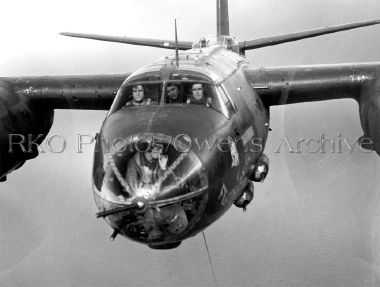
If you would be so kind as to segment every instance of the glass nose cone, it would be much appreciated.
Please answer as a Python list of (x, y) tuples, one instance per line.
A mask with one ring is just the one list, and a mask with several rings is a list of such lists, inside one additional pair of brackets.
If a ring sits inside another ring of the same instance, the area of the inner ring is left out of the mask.
[[(126, 141), (122, 140), (113, 144), (108, 150), (103, 150), (103, 179), (95, 185), (95, 192), (99, 209), (108, 214), (106, 220), (122, 234), (136, 240), (148, 243), (163, 242), (172, 242), (181, 238), (199, 219), (207, 201), (208, 179), (201, 162), (194, 152), (190, 148), (186, 137), (178, 138), (174, 141), (172, 137), (160, 135), (145, 134), (132, 137)], [(129, 209), (136, 201), (140, 203), (143, 208)], [(119, 212), (122, 206), (126, 206), (125, 212)], [(113, 209), (118, 211), (113, 213)]]
[(101, 194), (108, 200), (112, 202), (127, 203), (131, 203), (134, 198), (139, 197), (143, 198), (148, 201), (166, 200), (188, 195), (189, 193), (200, 192), (208, 186), (207, 178), (203, 171), (203, 167), (199, 159), (188, 147), (185, 142), (179, 140), (168, 142), (161, 136), (160, 138), (147, 135), (133, 137), (129, 142), (120, 141), (114, 144), (112, 148), (104, 154), (104, 162), (103, 162), (105, 174), (101, 190)]

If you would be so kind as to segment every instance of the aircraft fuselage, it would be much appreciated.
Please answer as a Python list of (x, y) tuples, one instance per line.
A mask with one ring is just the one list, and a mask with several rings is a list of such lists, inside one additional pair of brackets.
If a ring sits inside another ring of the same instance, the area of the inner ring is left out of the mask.
[[(94, 185), (94, 196), (101, 215), (117, 233), (155, 248), (169, 248), (178, 246), (181, 241), (196, 234), (219, 218), (238, 199), (248, 182), (256, 163), (264, 148), (268, 130), (268, 113), (261, 101), (244, 76), (246, 60), (235, 53), (217, 47), (185, 51), (180, 54), (178, 68), (173, 57), (167, 57), (137, 71), (127, 78), (120, 89), (97, 138), (93, 173)], [(150, 96), (150, 104), (131, 105), (130, 93), (140, 84)], [(191, 86), (201, 83), (204, 93), (209, 98), (206, 104), (190, 104)], [(142, 164), (157, 147), (159, 156), (167, 158), (166, 168), (161, 169), (156, 160), (155, 167), (150, 169)], [(166, 88), (170, 83), (177, 85), (181, 92), (180, 99), (176, 103), (168, 102)], [(143, 178), (147, 173), (156, 179), (150, 181)]]

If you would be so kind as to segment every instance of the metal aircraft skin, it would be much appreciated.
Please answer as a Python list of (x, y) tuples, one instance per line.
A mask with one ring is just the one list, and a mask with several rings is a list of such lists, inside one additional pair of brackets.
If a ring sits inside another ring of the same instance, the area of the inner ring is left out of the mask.
[[(54, 109), (110, 109), (96, 140), (93, 170), (93, 192), (99, 213), (113, 229), (112, 240), (118, 234), (158, 249), (176, 248), (184, 239), (196, 235), (218, 219), (234, 204), (245, 209), (253, 197), (253, 182), (263, 182), (268, 171), (268, 159), (263, 153), (269, 130), (270, 106), (346, 98), (352, 98), (358, 102), (361, 123), (364, 133), (359, 144), (364, 148), (375, 150), (380, 156), (380, 128), (379, 63), (374, 63), (263, 68), (253, 68), (244, 57), (244, 51), (380, 23), (379, 20), (362, 22), (248, 41), (239, 42), (229, 35), (228, 9), (227, 0), (217, 0), (217, 36), (213, 38), (202, 38), (196, 43), (164, 40), (119, 37), (73, 33), (62, 33), (69, 36), (180, 50), (179, 54), (166, 57), (132, 73), (109, 75), (0, 78), (0, 180), (4, 182), (10, 172), (22, 166), (24, 162), (38, 156), (38, 146), (48, 133), (53, 121)], [(178, 89), (178, 97), (173, 101), (167, 96), (167, 88), (174, 86)], [(143, 99), (137, 104), (134, 97), (139, 88), (143, 91)], [(194, 101), (196, 87), (202, 90), (202, 101)]]

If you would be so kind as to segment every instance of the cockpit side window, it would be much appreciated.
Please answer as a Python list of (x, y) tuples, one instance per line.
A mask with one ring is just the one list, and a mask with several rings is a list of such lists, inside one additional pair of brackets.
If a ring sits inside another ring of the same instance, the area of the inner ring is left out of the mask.
[(227, 94), (222, 87), (218, 87), (218, 89), (221, 105), (221, 110), (224, 115), (228, 118), (229, 118), (234, 114), (236, 113), (236, 108)]

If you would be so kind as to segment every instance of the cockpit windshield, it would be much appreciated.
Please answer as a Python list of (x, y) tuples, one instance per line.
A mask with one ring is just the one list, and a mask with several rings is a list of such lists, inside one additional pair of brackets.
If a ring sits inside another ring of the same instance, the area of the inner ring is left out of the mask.
[(223, 95), (215, 86), (205, 81), (183, 80), (169, 80), (167, 81), (140, 81), (127, 84), (122, 86), (118, 93), (116, 102), (111, 109), (110, 114), (118, 110), (139, 106), (164, 105), (194, 105), (203, 106), (212, 109), (221, 113), (227, 117), (230, 117)]

